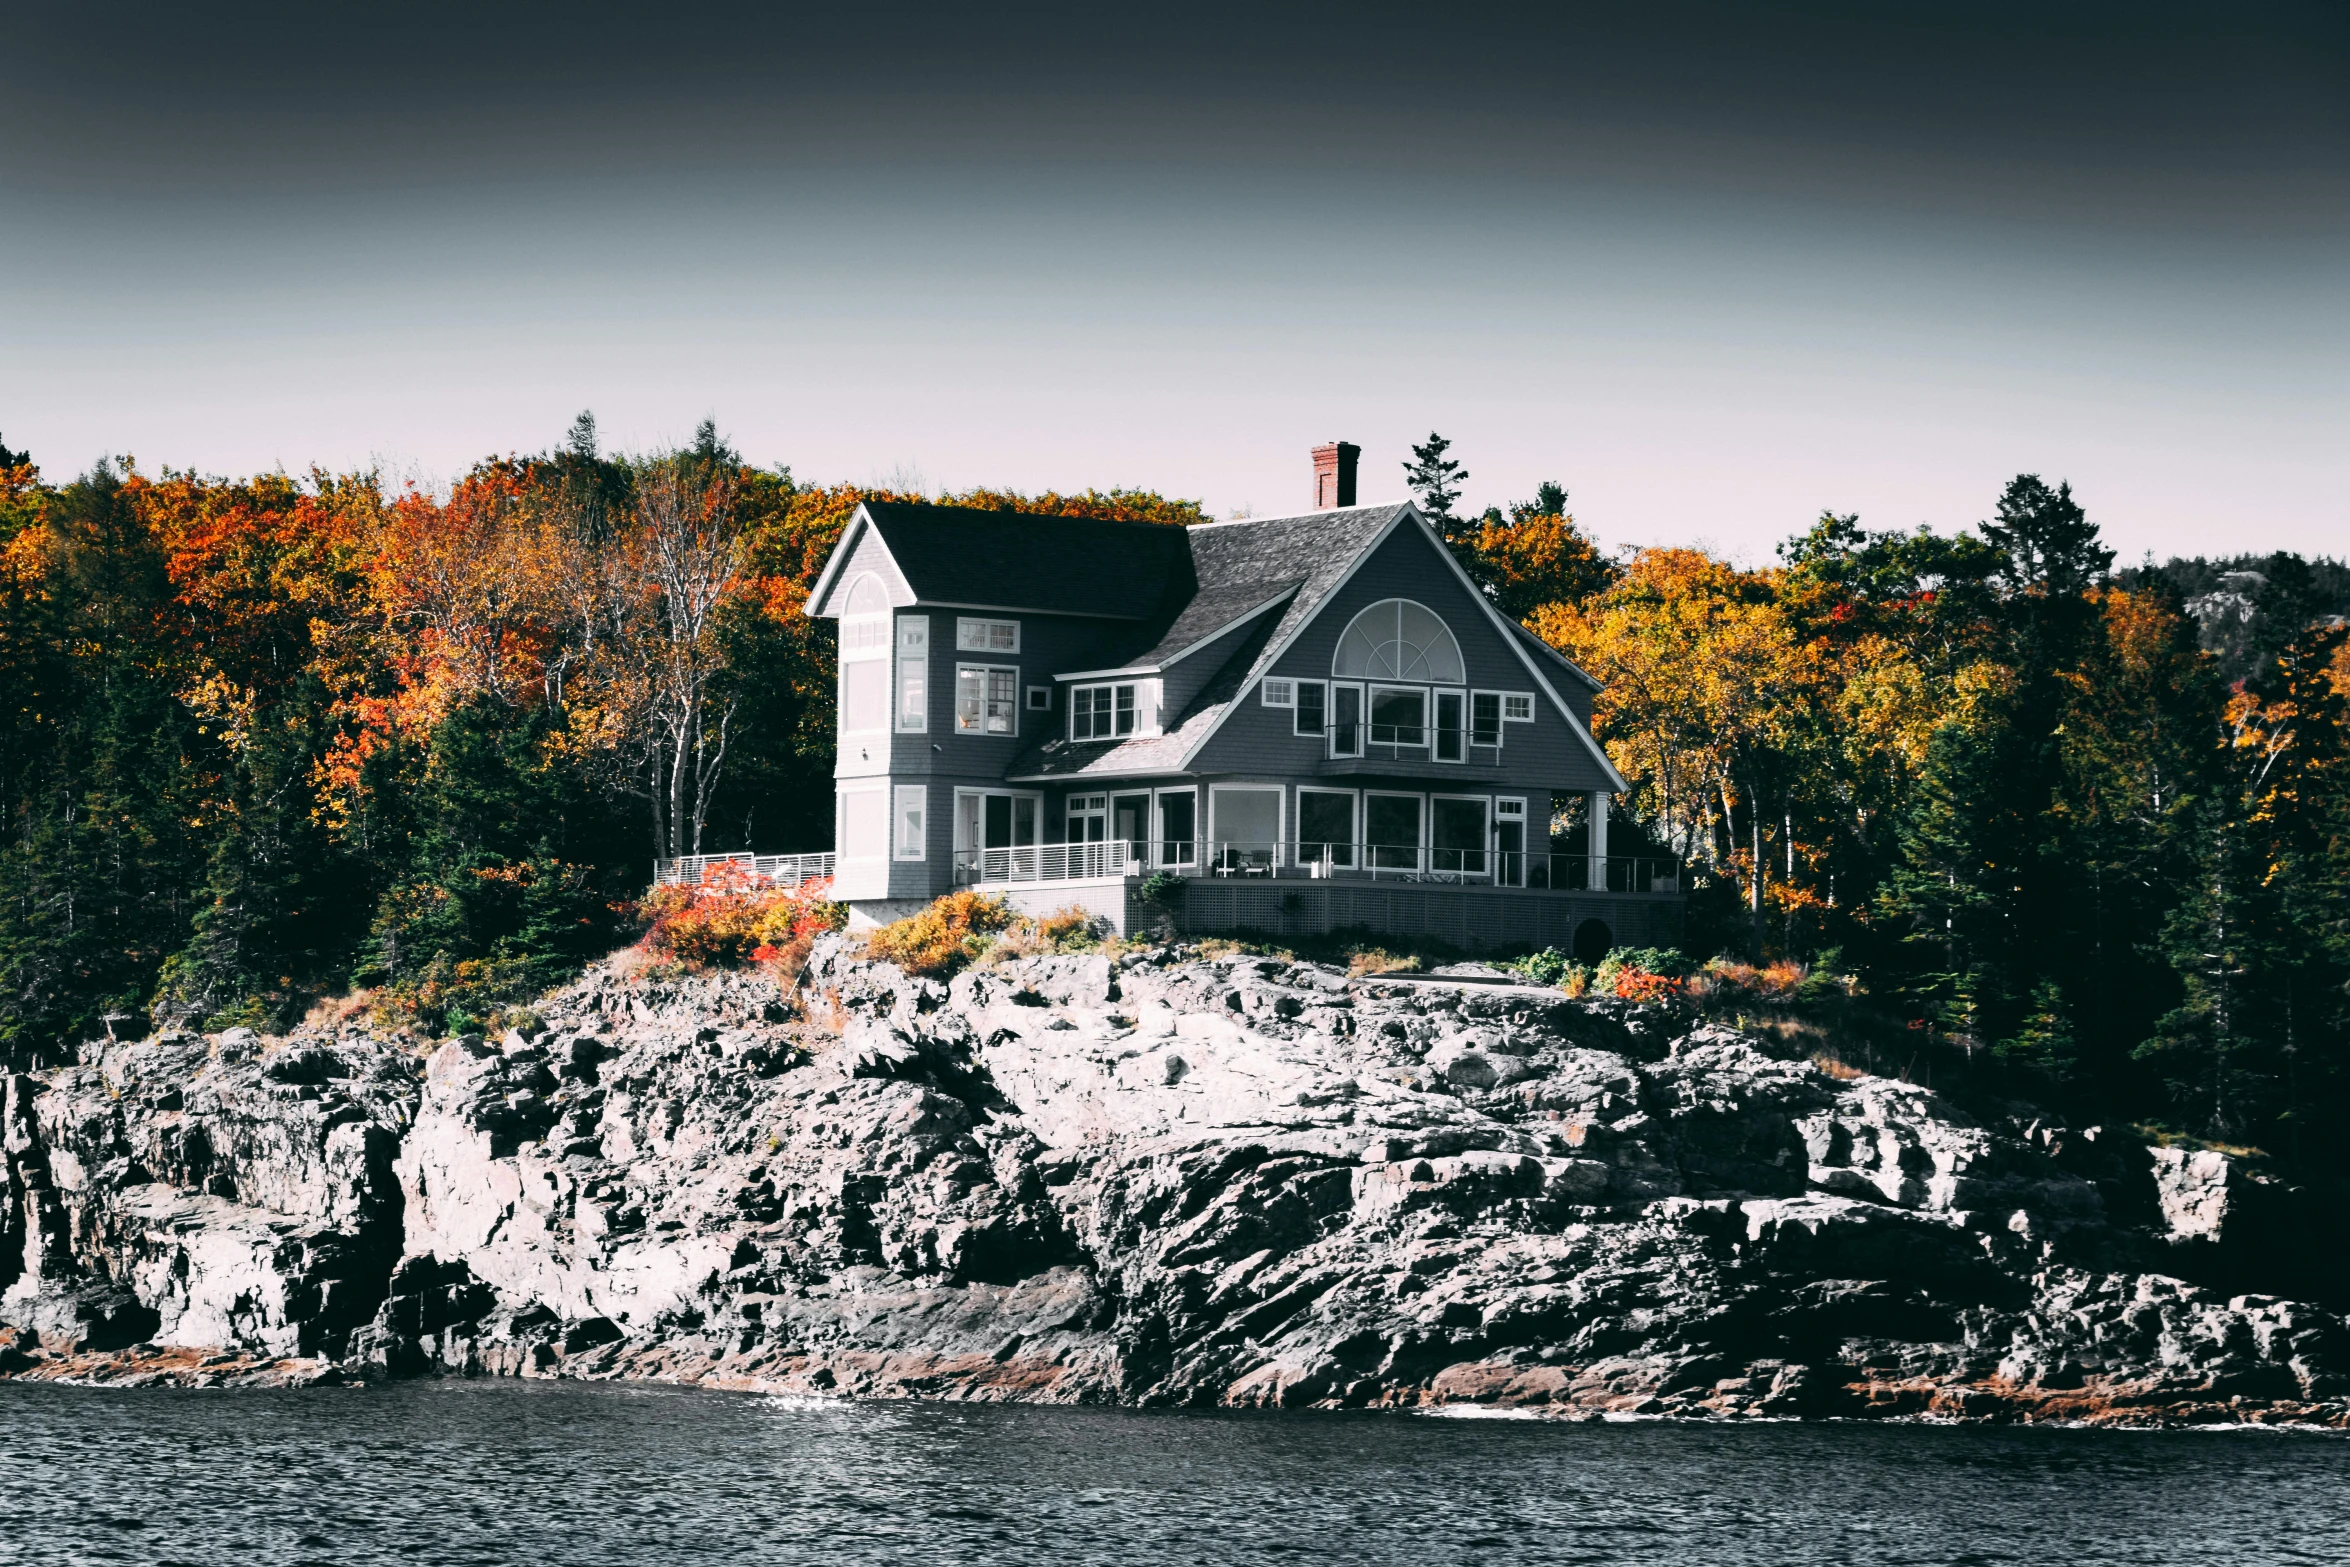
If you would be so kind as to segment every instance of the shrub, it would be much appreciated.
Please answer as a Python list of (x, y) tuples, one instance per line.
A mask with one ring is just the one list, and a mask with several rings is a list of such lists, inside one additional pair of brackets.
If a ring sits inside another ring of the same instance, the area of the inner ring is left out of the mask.
[(1581, 997), (1589, 991), (1592, 980), (1592, 969), (1555, 948), (1545, 948), (1506, 965), (1536, 984), (1556, 987), (1571, 997)]
[(986, 960), (996, 962), (1041, 955), (1092, 951), (1101, 948), (1108, 922), (1086, 909), (1072, 905), (1041, 917), (1015, 916), (1010, 925), (986, 950)]
[(1015, 917), (1009, 905), (1001, 899), (965, 889), (942, 897), (918, 914), (877, 929), (867, 941), (865, 952), (868, 958), (892, 962), (909, 974), (946, 976), (987, 952), (995, 935), (1011, 926)]
[(1183, 901), (1184, 883), (1182, 876), (1162, 871), (1146, 876), (1135, 889), (1138, 900), (1148, 906), (1170, 911)]
[(1361, 976), (1395, 973), (1419, 973), (1424, 966), (1420, 956), (1412, 954), (1396, 954), (1384, 949), (1372, 947), (1355, 950), (1349, 954), (1348, 965), (1350, 975)]
[(1637, 1002), (1655, 1001), (1683, 993), (1688, 962), (1676, 949), (1622, 948), (1610, 952), (1591, 977), (1590, 987), (1599, 993)]
[(691, 968), (726, 967), (757, 963), (794, 978), (816, 934), (839, 929), (845, 921), (846, 906), (828, 901), (830, 880), (819, 878), (789, 889), (757, 880), (732, 865), (721, 866), (698, 887), (665, 886), (656, 889), (638, 907), (648, 924), (642, 946)]

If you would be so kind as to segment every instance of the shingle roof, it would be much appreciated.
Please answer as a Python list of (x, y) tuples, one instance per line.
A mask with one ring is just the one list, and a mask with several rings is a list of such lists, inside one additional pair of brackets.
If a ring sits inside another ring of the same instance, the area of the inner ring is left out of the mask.
[[(1014, 779), (1171, 771), (1215, 725), (1227, 705), (1250, 684), (1271, 651), (1308, 620), (1366, 550), (1408, 507), (1388, 505), (1269, 519), (1195, 525), (1187, 530), (1199, 600), (1221, 605), (1263, 604), (1285, 581), (1297, 585), (1278, 615), (1264, 615), (1224, 656), (1221, 668), (1183, 713), (1167, 715), (1173, 726), (1166, 733), (1107, 744), (1047, 741), (1021, 756), (1009, 773)], [(1230, 622), (1231, 616), (1209, 625), (1212, 609), (1199, 617), (1206, 631)], [(1172, 626), (1158, 641), (1161, 647), (1174, 641)], [(1138, 666), (1151, 661), (1146, 655), (1127, 662)]]
[(1005, 512), (897, 501), (866, 501), (863, 506), (918, 599), (925, 601), (1143, 621), (1170, 614), (1194, 596), (1187, 528), (1169, 525)]
[(1166, 626), (1151, 630), (1144, 647), (1110, 668), (1145, 670), (1158, 668), (1177, 660), (1198, 643), (1258, 613), (1269, 611), (1302, 585), (1298, 581), (1202, 586)]

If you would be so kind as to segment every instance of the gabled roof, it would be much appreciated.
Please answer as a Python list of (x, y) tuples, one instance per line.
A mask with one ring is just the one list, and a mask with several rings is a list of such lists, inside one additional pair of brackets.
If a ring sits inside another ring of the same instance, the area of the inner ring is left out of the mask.
[(1170, 614), (1194, 595), (1186, 528), (1169, 525), (994, 511), (899, 501), (864, 501), (811, 592), (809, 603), (820, 607), (864, 526), (872, 527), (918, 601), (939, 605), (1144, 621)]

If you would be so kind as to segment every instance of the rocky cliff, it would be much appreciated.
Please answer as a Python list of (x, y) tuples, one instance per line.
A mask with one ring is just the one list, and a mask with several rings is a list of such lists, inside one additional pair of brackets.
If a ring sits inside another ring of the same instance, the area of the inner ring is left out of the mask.
[(1478, 1401), (1579, 1412), (2350, 1422), (2350, 1327), (2327, 1309), (2254, 1292), (2264, 1251), (2241, 1241), (2274, 1196), (2235, 1162), (2010, 1114), (1972, 1115), (1905, 1081), (1831, 1073), (1684, 1014), (1501, 985), (1354, 978), (1313, 964), (1162, 953), (1027, 959), (936, 983), (857, 961), (835, 940), (819, 949), (801, 1019), (760, 975), (665, 978), (606, 967), (548, 1000), (526, 1033), (419, 1043), (357, 1027), (266, 1042), (243, 1032), (89, 1048), (77, 1068), (8, 1078), (0, 1127), (0, 1374), (83, 1379), (320, 1380), (436, 1372), (647, 1378), (873, 1396), (1352, 1406)]

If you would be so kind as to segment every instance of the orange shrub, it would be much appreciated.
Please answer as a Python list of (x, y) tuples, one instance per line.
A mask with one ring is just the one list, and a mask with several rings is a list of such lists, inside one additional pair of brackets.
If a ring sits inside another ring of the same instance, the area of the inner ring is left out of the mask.
[(650, 922), (642, 945), (692, 967), (727, 966), (756, 963), (796, 970), (815, 934), (839, 929), (845, 920), (845, 906), (828, 901), (830, 879), (818, 878), (792, 888), (773, 886), (730, 865), (718, 867), (699, 887), (666, 886), (655, 889), (638, 908)]
[(879, 928), (868, 939), (865, 951), (868, 958), (892, 962), (911, 975), (948, 975), (986, 951), (994, 935), (1010, 926), (1015, 915), (1008, 904), (1001, 899), (964, 889), (941, 898), (916, 915)]

